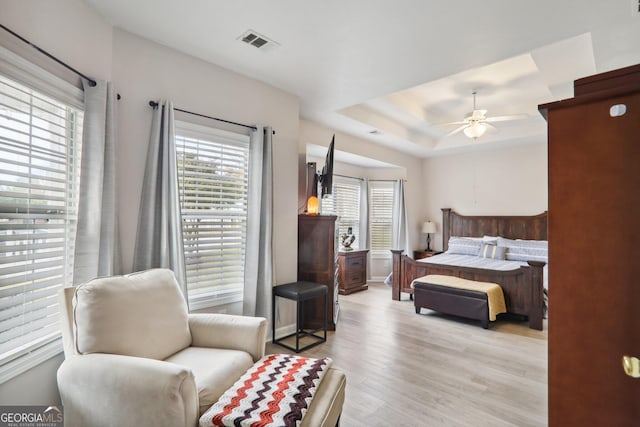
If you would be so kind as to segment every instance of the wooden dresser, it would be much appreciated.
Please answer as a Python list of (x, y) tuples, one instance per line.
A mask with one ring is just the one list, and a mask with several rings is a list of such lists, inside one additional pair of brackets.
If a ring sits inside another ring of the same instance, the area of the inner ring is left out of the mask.
[[(298, 256), (297, 275), (299, 281), (308, 281), (326, 285), (328, 289), (328, 330), (334, 330), (339, 315), (337, 268), (338, 242), (337, 228), (335, 224), (337, 217), (329, 215), (298, 215)], [(323, 320), (324, 299), (320, 298), (313, 301), (304, 301), (304, 327), (315, 329), (321, 327)]]
[(640, 201), (640, 65), (577, 80), (574, 85), (574, 98), (539, 106), (548, 122), (549, 278), (548, 365), (549, 427), (592, 425), (621, 426), (638, 426), (640, 418), (640, 378), (632, 379), (624, 370), (623, 356), (640, 358), (640, 316), (637, 311), (640, 297), (639, 229)]
[(350, 251), (339, 251), (338, 256), (338, 273), (339, 293), (345, 295), (368, 289), (367, 280), (367, 258), (368, 250), (354, 250)]

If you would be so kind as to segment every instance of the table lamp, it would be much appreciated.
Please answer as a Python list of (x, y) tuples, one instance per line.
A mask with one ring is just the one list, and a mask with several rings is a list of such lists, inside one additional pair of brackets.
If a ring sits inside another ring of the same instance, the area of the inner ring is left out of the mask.
[(436, 225), (435, 223), (430, 221), (426, 221), (425, 223), (424, 221), (422, 228), (422, 232), (427, 235), (427, 246), (425, 251), (427, 252), (431, 252), (430, 243), (430, 234), (435, 233), (436, 233)]

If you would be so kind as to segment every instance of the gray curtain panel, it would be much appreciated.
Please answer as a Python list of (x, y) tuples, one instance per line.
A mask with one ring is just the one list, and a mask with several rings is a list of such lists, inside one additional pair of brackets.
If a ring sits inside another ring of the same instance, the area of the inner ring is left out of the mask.
[(133, 264), (134, 272), (154, 268), (167, 268), (173, 271), (187, 301), (185, 260), (183, 246), (182, 221), (178, 185), (173, 103), (162, 99), (154, 111), (143, 184)]
[(244, 290), (243, 301), (243, 314), (250, 316), (261, 316), (269, 319), (271, 293), (274, 280), (272, 239), (273, 221), (273, 180), (272, 157), (272, 128), (258, 126), (257, 130), (252, 132), (250, 136), (247, 235), (246, 245)]
[[(359, 236), (360, 236), (359, 249), (368, 249), (370, 245), (369, 234), (369, 186), (368, 179), (364, 178), (361, 182), (360, 189), (360, 204), (359, 221), (360, 225)], [(371, 269), (367, 268), (367, 279), (371, 279)], [(368, 261), (368, 265), (371, 265), (369, 257), (370, 257), (370, 253), (367, 254)]]
[(74, 283), (79, 284), (99, 276), (107, 276), (121, 273), (121, 256), (118, 235), (118, 228), (115, 180), (115, 155), (114, 150), (116, 130), (115, 117), (115, 93), (111, 83), (104, 81), (97, 81), (95, 86), (91, 86), (83, 79), (85, 110), (84, 115), (80, 186), (80, 192), (78, 206), (78, 218), (74, 258)]
[(401, 179), (394, 182), (394, 196), (392, 216), (392, 223), (393, 249), (403, 249), (408, 257), (413, 257), (411, 235), (408, 219), (408, 215), (406, 207), (405, 192), (405, 185), (404, 180)]

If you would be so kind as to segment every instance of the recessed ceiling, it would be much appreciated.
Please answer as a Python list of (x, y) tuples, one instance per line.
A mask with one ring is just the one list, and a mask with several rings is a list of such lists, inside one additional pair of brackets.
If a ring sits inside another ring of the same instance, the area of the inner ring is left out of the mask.
[[(422, 146), (425, 152), (445, 151), (457, 147), (501, 142), (522, 143), (523, 139), (543, 142), (547, 124), (537, 112), (538, 104), (569, 97), (573, 94), (572, 80), (597, 73), (590, 34), (586, 33), (524, 54), (481, 67), (468, 70), (408, 89), (370, 100), (342, 109), (339, 113), (359, 122), (381, 130), (383, 134), (392, 134), (404, 140), (404, 145), (413, 143)], [(493, 123), (494, 128), (475, 141), (469, 139), (461, 131), (453, 135), (447, 134), (460, 126), (460, 121), (474, 109), (473, 96), (476, 92), (476, 108), (487, 110), (487, 117), (510, 116), (515, 119)]]
[[(536, 110), (537, 104), (571, 96), (573, 79), (640, 62), (640, 15), (633, 8), (637, 0), (542, 0), (527, 2), (497, 0), (441, 2), (418, 0), (377, 1), (365, 0), (338, 1), (280, 0), (276, 2), (253, 0), (222, 2), (207, 0), (109, 0), (84, 0), (115, 26), (157, 42), (276, 86), (300, 97), (301, 117), (320, 124), (412, 155), (424, 157), (472, 147), (546, 141), (545, 125)], [(529, 119), (496, 123), (497, 130), (474, 141), (461, 134), (442, 138), (451, 128), (439, 124), (461, 120), (472, 108), (472, 90), (478, 91), (477, 108), (487, 109), (489, 116), (526, 113)], [(264, 51), (237, 40), (248, 28), (278, 42), (278, 48)]]

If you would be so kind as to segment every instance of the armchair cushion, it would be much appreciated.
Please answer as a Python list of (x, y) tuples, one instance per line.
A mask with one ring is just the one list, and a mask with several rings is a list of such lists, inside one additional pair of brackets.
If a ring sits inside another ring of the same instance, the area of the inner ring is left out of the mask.
[(187, 305), (172, 271), (164, 269), (154, 269), (128, 275), (94, 279), (76, 288), (73, 302), (74, 316), (74, 331), (76, 348), (79, 354), (98, 353), (109, 353), (161, 360), (189, 346), (192, 340), (189, 328)]
[(206, 411), (229, 388), (254, 364), (250, 355), (244, 351), (237, 350), (196, 347), (188, 347), (164, 360), (190, 369), (194, 374), (198, 394), (200, 415)]

